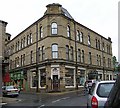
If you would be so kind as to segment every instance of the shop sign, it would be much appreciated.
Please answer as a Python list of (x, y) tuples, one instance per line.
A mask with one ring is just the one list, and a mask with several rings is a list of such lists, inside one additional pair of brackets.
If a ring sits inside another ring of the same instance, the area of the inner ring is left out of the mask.
[(52, 71), (52, 75), (58, 75), (59, 72), (57, 68), (53, 68)]

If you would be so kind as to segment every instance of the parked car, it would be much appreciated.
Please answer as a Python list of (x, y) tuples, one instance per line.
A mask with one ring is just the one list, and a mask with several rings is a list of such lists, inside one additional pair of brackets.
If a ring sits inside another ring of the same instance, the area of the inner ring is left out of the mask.
[(96, 80), (86, 80), (86, 81), (84, 86), (86, 91), (88, 92), (89, 90), (92, 86), (92, 84), (96, 82)]
[(3, 86), (2, 89), (3, 96), (18, 96), (19, 94), (19, 90), (14, 86)]
[(88, 80), (87, 79), (86, 84), (88, 84), (88, 87), (91, 88), (92, 84), (96, 82), (96, 80)]
[(107, 100), (108, 94), (109, 96), (110, 91), (113, 86), (115, 82), (116, 81), (111, 80), (109, 81), (97, 81), (94, 83), (93, 84), (90, 90), (89, 90), (87, 102), (87, 108), (100, 108), (104, 107), (104, 105)]
[(120, 75), (118, 75), (115, 83), (110, 92), (107, 100), (105, 104), (104, 108), (120, 108)]

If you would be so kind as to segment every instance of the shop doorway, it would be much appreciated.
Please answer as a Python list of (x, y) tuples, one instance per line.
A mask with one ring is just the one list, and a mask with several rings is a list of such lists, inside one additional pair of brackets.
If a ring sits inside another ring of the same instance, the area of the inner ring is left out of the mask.
[(53, 75), (53, 91), (58, 91), (59, 84), (58, 75)]

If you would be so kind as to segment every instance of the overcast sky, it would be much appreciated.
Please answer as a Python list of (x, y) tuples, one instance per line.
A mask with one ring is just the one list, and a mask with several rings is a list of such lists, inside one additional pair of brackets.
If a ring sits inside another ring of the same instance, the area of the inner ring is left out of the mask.
[(100, 34), (106, 38), (111, 37), (113, 44), (112, 42), (113, 52), (113, 56), (116, 56), (118, 59), (118, 1), (120, 0), (0, 0), (0, 20), (2, 20), (8, 22), (8, 24), (6, 30), (6, 31), (12, 35), (12, 39), (14, 37), (21, 32), (30, 25), (43, 16), (43, 15), (46, 10), (46, 5), (49, 4), (53, 3), (57, 3), (61, 4), (64, 8), (68, 10), (68, 11), (75, 20), (81, 24), (82, 24), (87, 27)]

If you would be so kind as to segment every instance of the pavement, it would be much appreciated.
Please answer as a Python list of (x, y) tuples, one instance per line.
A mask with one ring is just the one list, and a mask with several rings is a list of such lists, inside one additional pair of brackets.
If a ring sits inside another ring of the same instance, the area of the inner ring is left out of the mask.
[[(47, 96), (48, 95), (57, 95), (55, 96), (59, 95), (63, 95), (69, 93), (75, 93), (80, 94), (84, 92), (84, 90), (82, 89), (78, 90), (70, 91), (61, 92), (57, 92), (47, 93), (39, 93), (31, 92), (27, 92), (21, 91), (22, 94), (38, 94)], [(1, 104), (14, 103), (22, 100), (18, 99), (20, 98), (10, 97), (2, 97), (2, 103), (0, 103)]]

